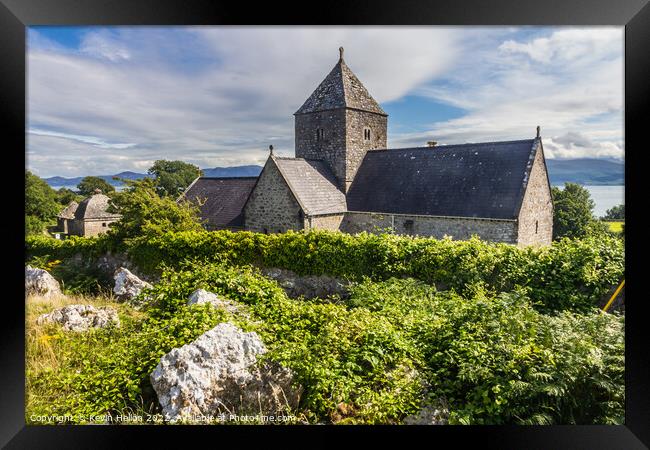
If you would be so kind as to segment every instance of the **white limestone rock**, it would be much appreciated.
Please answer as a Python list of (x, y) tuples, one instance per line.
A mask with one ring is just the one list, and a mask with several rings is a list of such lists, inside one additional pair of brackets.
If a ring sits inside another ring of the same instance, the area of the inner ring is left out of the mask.
[(202, 421), (205, 417), (235, 414), (282, 414), (288, 406), (292, 408), (297, 406), (302, 389), (291, 386), (293, 375), (290, 370), (275, 363), (256, 364), (258, 356), (266, 353), (266, 347), (255, 332), (245, 332), (230, 323), (221, 323), (191, 343), (174, 349), (163, 357), (150, 376), (152, 385), (157, 394), (165, 419), (170, 422), (180, 421), (194, 423)]
[(405, 418), (403, 422), (406, 425), (448, 425), (449, 412), (447, 404), (442, 398), (436, 404), (424, 406), (417, 414), (411, 415)]
[(91, 305), (85, 305), (77, 304), (75, 305), (69, 305), (55, 310), (50, 313), (39, 316), (36, 321), (37, 324), (54, 323), (61, 324), (66, 331), (73, 331), (77, 332), (86, 331), (91, 328), (103, 328), (113, 325), (119, 327), (120, 323), (118, 315), (116, 310), (110, 307), (101, 307), (97, 308)]
[(207, 291), (203, 289), (196, 289), (190, 296), (188, 300), (188, 305), (199, 304), (204, 304), (208, 303), (212, 305), (216, 308), (224, 309), (229, 312), (235, 313), (240, 311), (241, 308), (229, 300), (220, 298), (215, 294), (211, 292)]
[(143, 289), (152, 287), (151, 284), (138, 278), (127, 269), (122, 266), (115, 271), (114, 275), (115, 285), (113, 291), (120, 300), (131, 301), (139, 295)]
[(25, 287), (27, 295), (37, 295), (47, 297), (59, 296), (63, 295), (58, 281), (49, 273), (45, 270), (32, 267), (28, 265), (25, 269)]

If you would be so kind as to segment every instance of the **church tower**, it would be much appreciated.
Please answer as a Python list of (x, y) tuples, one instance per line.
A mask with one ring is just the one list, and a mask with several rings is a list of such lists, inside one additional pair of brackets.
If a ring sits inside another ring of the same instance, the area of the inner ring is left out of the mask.
[(295, 114), (295, 156), (299, 158), (322, 160), (326, 162), (339, 182), (339, 188), (346, 194), (367, 151), (386, 148), (387, 130), (387, 115), (345, 63), (343, 57), (343, 50), (341, 46), (339, 61), (297, 112)]

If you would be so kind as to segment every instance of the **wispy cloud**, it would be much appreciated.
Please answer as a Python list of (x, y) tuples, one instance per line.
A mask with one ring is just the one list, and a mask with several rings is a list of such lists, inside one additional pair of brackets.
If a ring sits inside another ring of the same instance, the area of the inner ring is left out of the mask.
[(34, 135), (55, 137), (79, 142), (92, 145), (99, 148), (108, 149), (128, 149), (137, 145), (133, 143), (108, 143), (99, 138), (91, 136), (84, 136), (64, 133), (53, 131), (43, 130), (35, 128), (31, 128), (28, 132)]

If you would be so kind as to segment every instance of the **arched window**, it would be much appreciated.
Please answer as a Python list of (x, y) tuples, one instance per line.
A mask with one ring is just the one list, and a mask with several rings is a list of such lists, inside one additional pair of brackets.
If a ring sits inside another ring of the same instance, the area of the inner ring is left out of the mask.
[(367, 127), (363, 129), (364, 135), (364, 141), (370, 141), (371, 139), (371, 132), (370, 128)]
[(324, 137), (324, 129), (320, 128), (319, 127), (316, 131), (316, 140), (318, 141), (322, 141)]

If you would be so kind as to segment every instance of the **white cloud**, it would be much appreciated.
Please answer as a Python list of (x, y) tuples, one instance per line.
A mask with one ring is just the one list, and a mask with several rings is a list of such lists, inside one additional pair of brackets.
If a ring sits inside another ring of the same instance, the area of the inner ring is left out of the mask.
[(612, 28), (607, 29), (599, 28), (579, 29), (574, 28), (556, 31), (547, 37), (540, 37), (528, 42), (518, 42), (514, 40), (508, 40), (499, 45), (499, 50), (508, 53), (523, 53), (535, 61), (544, 63), (559, 62), (568, 62), (575, 64), (585, 60), (589, 61), (613, 53), (620, 52), (622, 45), (622, 30)]
[[(623, 157), (622, 133), (623, 127), (623, 90), (622, 29), (591, 28), (553, 31), (547, 36), (520, 43), (512, 40), (483, 42), (476, 47), (473, 59), (446, 77), (443, 83), (436, 83), (418, 90), (419, 94), (467, 110), (461, 117), (432, 124), (426, 132), (393, 136), (393, 146), (421, 145), (432, 138), (443, 144), (497, 140), (523, 139), (534, 136), (536, 126), (540, 124), (547, 149), (547, 157)], [(577, 135), (588, 137), (591, 146), (579, 148), (575, 140), (569, 144), (566, 138)]]
[(80, 52), (94, 57), (103, 58), (115, 62), (122, 60), (128, 60), (132, 57), (125, 45), (118, 40), (117, 36), (104, 29), (88, 33), (84, 37), (80, 46)]

